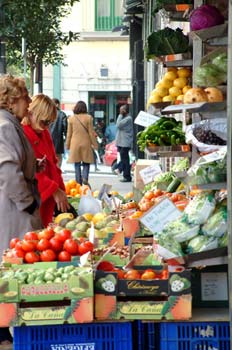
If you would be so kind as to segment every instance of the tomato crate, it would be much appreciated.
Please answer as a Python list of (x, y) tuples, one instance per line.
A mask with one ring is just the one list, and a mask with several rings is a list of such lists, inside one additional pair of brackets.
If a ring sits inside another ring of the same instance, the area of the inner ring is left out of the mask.
[(169, 323), (160, 323), (160, 350), (208, 350), (212, 349), (219, 350), (230, 350), (230, 335), (229, 322), (192, 322), (184, 323), (180, 322), (176, 323), (171, 322)]
[(116, 323), (92, 323), (81, 325), (62, 325), (40, 326), (18, 327), (14, 327), (14, 350), (58, 350), (65, 349), (106, 350), (132, 350), (132, 322), (118, 322)]

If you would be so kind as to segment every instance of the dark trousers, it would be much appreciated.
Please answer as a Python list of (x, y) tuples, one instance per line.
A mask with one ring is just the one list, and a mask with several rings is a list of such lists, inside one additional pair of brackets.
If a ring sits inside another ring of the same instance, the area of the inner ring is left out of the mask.
[(119, 152), (120, 154), (120, 158), (122, 165), (123, 177), (128, 180), (131, 180), (130, 166), (129, 153), (130, 148), (128, 147), (118, 147)]
[[(75, 173), (75, 178), (78, 183), (82, 185), (82, 183), (88, 183), (88, 181), (90, 165), (89, 163), (82, 162), (76, 162), (78, 163), (74, 163)], [(81, 166), (83, 167), (83, 171), (81, 171)]]

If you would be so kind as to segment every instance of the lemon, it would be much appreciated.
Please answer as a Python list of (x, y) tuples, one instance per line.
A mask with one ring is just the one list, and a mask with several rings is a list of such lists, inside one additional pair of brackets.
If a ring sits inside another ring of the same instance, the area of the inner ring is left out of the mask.
[(172, 72), (177, 72), (178, 69), (175, 67), (168, 67), (167, 70), (169, 72), (174, 71)]
[(159, 93), (154, 93), (149, 97), (148, 101), (148, 105), (152, 103), (157, 103), (162, 101), (162, 99), (160, 95), (157, 94)]
[(168, 89), (163, 87), (160, 87), (156, 88), (156, 90), (157, 94), (161, 97), (163, 97), (167, 95), (168, 95)]
[(185, 94), (188, 90), (192, 88), (190, 85), (185, 85), (187, 86), (184, 86), (182, 90), (183, 94)]
[(169, 90), (169, 94), (174, 97), (176, 97), (182, 94), (182, 90), (179, 88), (175, 86), (171, 87)]
[(188, 78), (190, 77), (192, 73), (191, 69), (187, 68), (179, 68), (177, 71), (178, 78), (179, 77)]
[[(162, 86), (161, 81), (160, 81), (156, 83), (155, 88), (157, 88), (161, 86)], [(154, 88), (153, 92), (155, 90)]]
[(87, 221), (91, 221), (93, 217), (93, 214), (89, 213), (86, 213), (82, 215)]
[(183, 101), (184, 95), (185, 94), (180, 94), (182, 95), (177, 96), (176, 100), (181, 101)]
[(163, 102), (174, 102), (175, 101), (175, 97), (171, 96), (172, 95), (168, 95), (164, 97), (163, 98)]
[(160, 82), (160, 87), (162, 87), (168, 89), (172, 87), (173, 86), (173, 82), (174, 81), (163, 78)]
[(176, 78), (173, 82), (173, 86), (175, 86), (181, 89), (182, 89), (186, 86), (188, 82), (187, 78), (181, 77), (180, 78)]
[(100, 213), (96, 213), (92, 218), (92, 222), (95, 224), (105, 219), (106, 215), (104, 213), (98, 212)]
[(169, 71), (165, 73), (164, 78), (165, 79), (173, 81), (174, 80), (177, 78), (177, 73), (174, 71)]

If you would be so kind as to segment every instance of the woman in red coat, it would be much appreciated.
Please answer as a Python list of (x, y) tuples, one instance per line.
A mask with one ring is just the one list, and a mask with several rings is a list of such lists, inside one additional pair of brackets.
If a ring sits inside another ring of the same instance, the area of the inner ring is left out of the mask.
[(54, 146), (48, 129), (50, 124), (56, 119), (57, 111), (54, 102), (47, 96), (43, 94), (39, 94), (32, 98), (32, 101), (29, 107), (29, 116), (23, 119), (23, 124), (24, 132), (32, 146), (36, 157), (44, 161), (44, 171), (37, 173), (36, 177), (38, 181), (38, 187), (41, 198), (40, 212), (43, 224), (46, 227), (52, 220), (55, 207), (57, 204), (57, 209), (65, 213), (69, 207), (69, 206), (65, 190), (65, 186), (62, 178), (61, 171), (57, 164), (58, 160), (56, 156)]

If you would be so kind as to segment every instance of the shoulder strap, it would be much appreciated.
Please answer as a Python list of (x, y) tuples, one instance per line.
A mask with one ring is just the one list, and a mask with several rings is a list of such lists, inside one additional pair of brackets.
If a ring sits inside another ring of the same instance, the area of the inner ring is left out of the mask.
[(81, 121), (77, 116), (77, 119), (82, 126), (88, 134), (89, 134), (88, 130), (85, 125), (81, 122)]

